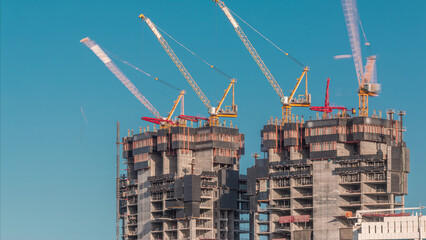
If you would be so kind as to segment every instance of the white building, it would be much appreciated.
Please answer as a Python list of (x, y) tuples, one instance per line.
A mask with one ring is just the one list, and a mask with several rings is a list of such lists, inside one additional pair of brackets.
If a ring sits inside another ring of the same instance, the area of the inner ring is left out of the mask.
[(419, 213), (416, 213), (409, 216), (404, 216), (404, 214), (363, 214), (360, 223), (358, 220), (358, 227), (354, 227), (353, 238), (355, 240), (386, 240), (390, 239), (407, 240), (421, 240), (426, 239), (426, 216), (424, 216)]

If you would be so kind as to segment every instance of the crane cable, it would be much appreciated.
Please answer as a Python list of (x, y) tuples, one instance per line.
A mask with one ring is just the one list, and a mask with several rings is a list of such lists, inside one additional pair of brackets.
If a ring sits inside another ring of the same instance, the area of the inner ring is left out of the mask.
[(364, 44), (367, 48), (368, 53), (369, 53), (371, 56), (373, 51), (374, 51), (370, 43), (367, 39), (362, 23), (360, 19), (359, 18), (359, 23), (364, 39)]
[(294, 57), (288, 53), (284, 51), (270, 40), (267, 38), (257, 30), (245, 21), (243, 19), (230, 9), (229, 8), (227, 9), (231, 12), (238, 18), (253, 30), (261, 36), (266, 40), (280, 51), (290, 58), (294, 62), (302, 67), (306, 67), (306, 65), (305, 65), (298, 60)]
[(364, 37), (365, 45), (368, 45), (366, 46), (370, 45), (370, 44), (367, 39), (366, 36), (365, 31), (364, 33), (364, 28), (363, 28), (361, 20), (359, 20), (359, 24), (362, 31), (362, 33)]
[(157, 28), (171, 39), (178, 44), (183, 48), (202, 61), (211, 68), (213, 69), (224, 76), (225, 77), (231, 80), (232, 79), (233, 79), (232, 77), (225, 73), (223, 71), (209, 63), (205, 60), (196, 54), (181, 43), (175, 39), (170, 35), (166, 32), (156, 25), (154, 24)]
[(182, 90), (179, 88), (165, 81), (153, 76), (150, 74), (135, 66), (127, 61), (122, 59), (113, 53), (103, 48), (102, 48), (104, 51), (108, 53), (108, 55), (117, 60), (131, 67), (136, 70), (153, 79), (160, 82), (165, 85), (175, 90), (180, 91)]

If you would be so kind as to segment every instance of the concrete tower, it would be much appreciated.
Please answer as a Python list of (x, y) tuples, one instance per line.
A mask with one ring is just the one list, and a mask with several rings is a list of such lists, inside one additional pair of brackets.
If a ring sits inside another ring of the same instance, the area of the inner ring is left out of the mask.
[[(248, 223), (248, 218), (240, 218), (239, 207), (249, 200), (245, 195), (246, 183), (245, 179), (239, 175), (239, 160), (244, 151), (244, 136), (236, 127), (214, 126), (195, 127), (174, 127), (151, 131), (142, 131), (138, 134), (131, 134), (123, 139), (123, 156), (128, 167), (127, 176), (122, 182), (121, 205), (122, 209), (121, 216), (124, 220), (124, 239), (240, 239), (240, 234), (248, 234), (249, 230), (245, 228), (240, 228), (240, 221)], [(240, 214), (249, 214), (247, 208)]]
[(283, 123), (277, 120), (270, 120), (261, 132), (262, 140), (261, 150), (267, 155), (265, 159), (257, 159), (255, 165), (248, 169), (247, 192), (250, 198), (250, 209), (255, 215), (253, 219), (254, 229), (253, 239), (313, 239), (317, 240), (352, 239), (352, 222), (350, 218), (358, 209), (384, 209), (404, 206), (404, 197), (407, 193), (407, 174), (409, 170), (409, 151), (403, 139), (402, 117), (399, 121), (394, 120), (390, 111), (386, 120), (378, 117), (352, 117), (339, 115), (326, 119)]

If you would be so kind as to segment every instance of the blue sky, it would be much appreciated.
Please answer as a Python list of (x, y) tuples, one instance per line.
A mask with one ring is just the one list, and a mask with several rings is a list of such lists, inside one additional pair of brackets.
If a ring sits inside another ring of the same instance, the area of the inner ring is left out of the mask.
[[(103, 1), (3, 0), (1, 4), (1, 156), (1, 239), (15, 240), (20, 239), (115, 239), (115, 169), (115, 123), (120, 120), (124, 136), (129, 128), (136, 130), (145, 125), (139, 118), (151, 115), (137, 100), (79, 40), (88, 36), (105, 48), (149, 73), (187, 90), (185, 112), (191, 115), (207, 115), (206, 110), (162, 48), (146, 24), (139, 21), (138, 14), (143, 13), (159, 26), (208, 61), (237, 79), (236, 90), (236, 102), (239, 106), (239, 118), (234, 122), (246, 136), (246, 154), (241, 161), (241, 168), (245, 169), (253, 164), (252, 153), (260, 151), (260, 129), (271, 116), (278, 117), (281, 111), (279, 99), (239, 39), (224, 15), (210, 0), (172, 1)], [(364, 28), (372, 49), (363, 49), (364, 57), (370, 52), (377, 54), (378, 80), (382, 85), (382, 96), (370, 100), (370, 108), (385, 111), (390, 108), (406, 111), (405, 123), (407, 130), (405, 137), (411, 152), (411, 172), (409, 176), (409, 194), (406, 199), (406, 206), (417, 206), (420, 201), (426, 202), (424, 163), (421, 147), (426, 145), (423, 121), (426, 115), (421, 106), (424, 100), (426, 71), (424, 66), (426, 53), (425, 1), (413, 0), (409, 2), (380, 0), (372, 1), (359, 0), (358, 5)], [(279, 46), (310, 67), (309, 86), (314, 105), (323, 105), (326, 78), (331, 77), (330, 103), (351, 108), (357, 106), (355, 69), (351, 59), (335, 61), (332, 56), (351, 53), (340, 1), (280, 1), (226, 1), (229, 7)], [(302, 70), (246, 26), (240, 24), (287, 95)], [(219, 100), (228, 81), (170, 40), (170, 44), (213, 104)], [(163, 115), (167, 114), (178, 92), (148, 78), (125, 65), (117, 64), (140, 90)], [(304, 109), (294, 109), (295, 113), (306, 117), (316, 115)], [(82, 115), (83, 108), (87, 123)]]

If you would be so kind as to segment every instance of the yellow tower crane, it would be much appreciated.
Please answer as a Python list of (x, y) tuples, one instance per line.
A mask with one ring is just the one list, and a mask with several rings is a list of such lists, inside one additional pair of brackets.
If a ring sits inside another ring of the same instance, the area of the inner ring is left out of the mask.
[[(230, 83), (224, 92), (222, 99), (218, 103), (217, 107), (212, 107), (208, 98), (203, 92), (187, 70), (171, 48), (167, 42), (158, 30), (154, 23), (148, 18), (141, 13), (138, 17), (148, 25), (164, 49), (167, 53), (190, 85), (203, 103), (207, 107), (209, 115), (209, 124), (212, 126), (217, 126), (219, 123), (219, 117), (223, 117), (236, 118), (238, 110), (237, 105), (235, 105), (234, 96), (234, 86), (236, 81), (234, 78), (230, 79)], [(232, 87), (232, 105), (229, 107), (222, 108), (223, 103)], [(211, 69), (215, 66), (210, 65)]]
[[(294, 61), (303, 67), (303, 72), (297, 80), (296, 85), (288, 97), (283, 94), (283, 91), (257, 52), (235, 19), (231, 13), (230, 9), (226, 6), (224, 2), (220, 0), (213, 0), (221, 9), (224, 13), (232, 25), (234, 29), (253, 58), (271, 85), (280, 98), (282, 106), (282, 117), (284, 122), (291, 122), (291, 107), (311, 107), (311, 96), (308, 91), (307, 73), (310, 69), (306, 66), (301, 65), (298, 61), (293, 58), (287, 53), (284, 55), (291, 57)], [(296, 99), (294, 97), (295, 93), (304, 77), (305, 79), (305, 94), (300, 96)]]

